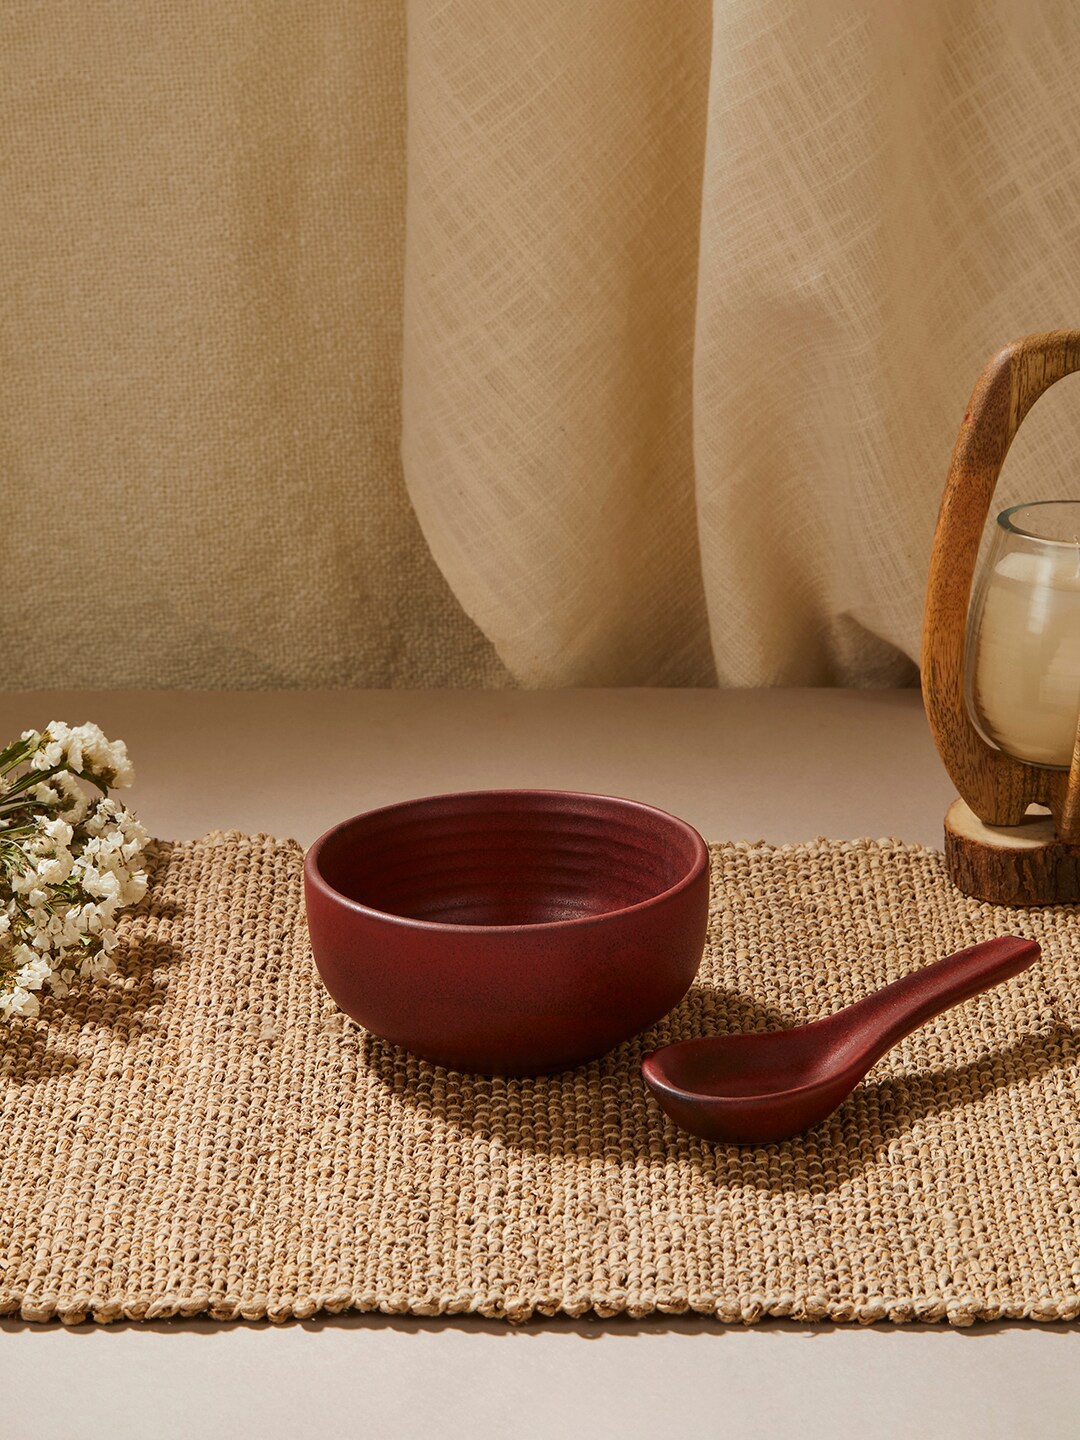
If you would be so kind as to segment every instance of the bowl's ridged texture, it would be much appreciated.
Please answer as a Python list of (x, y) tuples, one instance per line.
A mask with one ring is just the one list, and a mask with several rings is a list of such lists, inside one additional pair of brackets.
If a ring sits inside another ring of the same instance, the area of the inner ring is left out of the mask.
[(560, 792), (506, 791), (435, 797), (377, 811), (337, 826), (312, 847), (305, 870), (309, 925), (319, 973), (340, 1006), (369, 1029), (430, 1059), (459, 1068), (520, 1074), (563, 1068), (601, 1053), (657, 1020), (683, 996), (696, 972), (704, 944), (708, 896), (707, 851), (699, 836), (681, 820), (630, 801)]

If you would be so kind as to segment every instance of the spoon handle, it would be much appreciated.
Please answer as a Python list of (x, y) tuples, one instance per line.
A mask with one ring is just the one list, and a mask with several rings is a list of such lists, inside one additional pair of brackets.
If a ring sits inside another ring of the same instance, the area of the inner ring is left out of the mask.
[(1034, 940), (1013, 936), (1003, 936), (968, 947), (907, 975), (851, 1006), (845, 1014), (853, 1030), (876, 1058), (935, 1015), (1029, 968), (1040, 955), (1040, 947)]

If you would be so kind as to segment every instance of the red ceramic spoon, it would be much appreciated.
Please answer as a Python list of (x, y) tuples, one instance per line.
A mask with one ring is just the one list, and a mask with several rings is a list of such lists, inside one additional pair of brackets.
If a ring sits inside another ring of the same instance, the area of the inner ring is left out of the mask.
[(937, 1014), (1027, 969), (1039, 957), (1040, 947), (1032, 940), (1008, 936), (977, 944), (905, 976), (845, 1009), (812, 1023), (784, 1031), (705, 1037), (663, 1047), (645, 1056), (641, 1074), (667, 1114), (681, 1127), (708, 1140), (741, 1143), (768, 1143), (811, 1129), (836, 1109), (877, 1060), (905, 1036)]

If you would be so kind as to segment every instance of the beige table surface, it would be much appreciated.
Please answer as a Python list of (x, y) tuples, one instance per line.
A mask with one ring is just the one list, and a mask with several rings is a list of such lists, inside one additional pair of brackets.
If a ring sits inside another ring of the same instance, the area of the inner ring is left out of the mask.
[[(679, 1433), (738, 1437), (967, 1435), (1080, 1440), (1080, 1339), (1074, 1326), (995, 1325), (965, 1332), (926, 1327), (852, 1329), (771, 1323), (745, 1330), (694, 1319), (594, 1322), (542, 1321), (519, 1328), (478, 1320), (417, 1321), (354, 1316), (278, 1327), (191, 1322), (66, 1329), (0, 1323), (0, 1438), (10, 1440), (80, 1437), (302, 1437), (333, 1432), (378, 1437), (630, 1437)], [(415, 794), (503, 785), (577, 788), (629, 795), (674, 810), (711, 837), (783, 841), (889, 835), (935, 845), (952, 792), (931, 745), (916, 692), (729, 691), (0, 694), (0, 738), (54, 719), (93, 720), (128, 742), (139, 778), (130, 802), (154, 834), (185, 839), (216, 829), (261, 830), (306, 841), (346, 814)]]

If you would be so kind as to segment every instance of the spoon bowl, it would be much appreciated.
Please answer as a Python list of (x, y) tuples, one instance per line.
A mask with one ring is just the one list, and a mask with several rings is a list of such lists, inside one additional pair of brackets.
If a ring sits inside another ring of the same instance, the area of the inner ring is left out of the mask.
[(684, 1129), (707, 1140), (746, 1144), (776, 1142), (815, 1127), (836, 1109), (882, 1055), (934, 1015), (1026, 970), (1041, 954), (1036, 941), (1007, 935), (967, 948), (900, 979), (851, 1006), (815, 1022), (784, 1031), (704, 1037), (666, 1046), (647, 1055), (642, 1063), (643, 1078), (667, 1114)]

